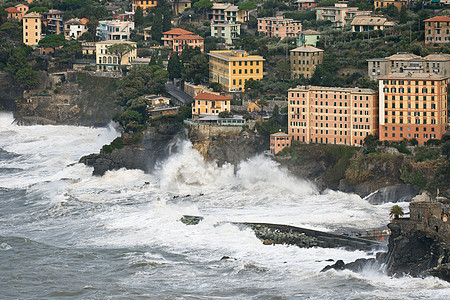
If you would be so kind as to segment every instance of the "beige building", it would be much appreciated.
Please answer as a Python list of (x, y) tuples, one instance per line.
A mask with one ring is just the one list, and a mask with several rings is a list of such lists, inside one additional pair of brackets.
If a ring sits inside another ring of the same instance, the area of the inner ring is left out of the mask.
[(446, 76), (450, 76), (450, 54), (431, 54), (425, 57), (421, 57), (415, 54), (398, 52), (399, 53), (383, 58), (376, 58), (367, 60), (368, 62), (368, 74), (371, 79), (374, 80), (392, 73), (434, 73)]
[(257, 28), (258, 32), (263, 34), (268, 37), (279, 37), (281, 40), (287, 37), (291, 38), (295, 38), (299, 33), (302, 29), (302, 23), (299, 21), (291, 19), (287, 19), (282, 16), (278, 16), (276, 17), (270, 17), (258, 18), (258, 23)]
[(29, 46), (37, 46), (41, 38), (42, 28), (41, 19), (41, 15), (37, 13), (33, 12), (23, 15), (23, 43)]
[(354, 32), (363, 32), (375, 30), (383, 30), (387, 28), (391, 28), (396, 25), (394, 24), (396, 23), (387, 21), (387, 18), (380, 17), (364, 16), (357, 16), (352, 20), (351, 24), (353, 33)]
[(363, 11), (359, 11), (357, 7), (348, 7), (347, 3), (343, 2), (339, 2), (334, 4), (334, 6), (319, 7), (315, 7), (316, 13), (316, 20), (321, 21), (330, 21), (333, 25), (333, 27), (337, 28), (341, 28), (345, 26), (345, 25), (349, 25), (352, 20), (355, 16), (362, 15), (370, 15), (371, 12)]
[(212, 36), (225, 39), (225, 43), (228, 44), (232, 44), (233, 40), (239, 39), (240, 33), (240, 28), (241, 24), (237, 23), (213, 23), (215, 22), (211, 23), (211, 36)]
[(450, 17), (444, 16), (437, 16), (432, 18), (424, 20), (425, 24), (425, 44), (439, 44), (446, 43), (450, 42)]
[(447, 91), (448, 77), (436, 74), (412, 73), (396, 73), (379, 78), (379, 141), (395, 141), (400, 142), (405, 138), (409, 140), (415, 138), (421, 145), (430, 139), (441, 139), (445, 131), (447, 123)]
[(231, 98), (211, 93), (202, 93), (194, 97), (194, 102), (192, 106), (192, 115), (194, 118), (203, 115), (219, 115), (219, 113), (226, 111), (230, 111), (231, 103)]
[[(96, 43), (96, 58), (97, 70), (105, 72), (116, 71), (120, 71), (122, 66), (130, 66), (132, 61), (136, 59), (137, 51), (137, 42), (123, 41), (110, 40), (108, 41), (102, 41)], [(135, 47), (132, 51), (124, 54), (121, 59), (118, 55), (112, 54), (108, 52), (108, 47), (116, 44), (129, 44)]]
[(388, 7), (389, 6), (395, 6), (399, 12), (403, 6), (406, 6), (409, 1), (407, 0), (375, 0), (374, 3), (375, 10), (376, 9), (383, 9)]
[(301, 46), (303, 47), (298, 47), (290, 51), (290, 60), (291, 78), (299, 78), (301, 74), (305, 78), (311, 78), (314, 73), (316, 66), (323, 62), (323, 50), (310, 46)]
[(213, 3), (213, 6), (211, 8), (211, 20), (217, 23), (222, 22), (234, 23), (238, 22), (243, 23), (248, 21), (249, 15), (248, 11), (239, 10), (238, 6), (228, 3)]
[(353, 146), (362, 146), (367, 135), (376, 135), (378, 131), (378, 95), (376, 91), (370, 89), (308, 86), (298, 86), (288, 90), (288, 133), (292, 136), (292, 140), (308, 143), (339, 144)]
[(244, 91), (245, 82), (250, 79), (257, 80), (261, 80), (263, 77), (263, 63), (265, 60), (262, 56), (254, 55), (248, 55), (247, 51), (239, 50), (221, 50), (217, 51), (212, 51), (208, 53), (209, 57), (209, 82), (216, 82), (221, 84), (227, 92)]

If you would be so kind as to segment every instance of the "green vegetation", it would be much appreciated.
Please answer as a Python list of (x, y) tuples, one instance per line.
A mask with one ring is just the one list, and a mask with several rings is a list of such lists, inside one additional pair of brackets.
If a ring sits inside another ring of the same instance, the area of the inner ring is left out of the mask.
[(122, 149), (123, 147), (122, 137), (118, 137), (112, 141), (109, 145), (105, 145), (102, 147), (102, 151), (106, 153), (110, 153), (115, 149)]
[(390, 217), (395, 219), (399, 219), (399, 216), (403, 216), (404, 214), (403, 210), (400, 206), (396, 205), (395, 205), (391, 208), (390, 213)]

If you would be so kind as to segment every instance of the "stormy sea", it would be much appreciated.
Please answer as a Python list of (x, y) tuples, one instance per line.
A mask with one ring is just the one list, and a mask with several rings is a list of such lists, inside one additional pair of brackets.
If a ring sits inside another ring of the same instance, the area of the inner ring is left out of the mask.
[[(93, 169), (77, 162), (84, 155), (94, 153), (121, 134), (113, 127), (99, 128), (64, 126), (17, 126), (11, 113), (3, 112), (0, 116), (0, 299), (449, 299), (450, 283), (432, 277), (420, 278), (391, 278), (384, 273), (382, 266), (367, 266), (360, 274), (347, 270), (320, 272), (332, 260), (352, 261), (358, 258), (372, 258), (376, 253), (341, 249), (307, 248), (284, 245), (264, 245), (251, 230), (234, 225), (230, 222), (259, 222), (283, 224), (333, 232), (341, 230), (360, 230), (384, 227), (389, 221), (389, 211), (393, 204), (372, 205), (358, 196), (334, 191), (319, 192), (313, 183), (294, 177), (265, 156), (257, 156), (242, 162), (236, 169), (230, 165), (218, 166), (205, 162), (188, 141), (179, 141), (179, 151), (157, 165), (150, 174), (137, 170), (108, 171), (103, 177), (92, 176)], [(198, 225), (186, 225), (179, 221), (184, 214), (205, 217)], [(406, 210), (408, 203), (400, 203)]]

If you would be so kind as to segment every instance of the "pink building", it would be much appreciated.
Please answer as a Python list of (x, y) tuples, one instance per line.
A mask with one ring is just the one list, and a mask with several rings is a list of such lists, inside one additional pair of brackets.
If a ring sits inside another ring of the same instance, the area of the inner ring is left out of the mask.
[(378, 93), (372, 89), (351, 88), (308, 86), (298, 86), (288, 90), (288, 132), (294, 140), (306, 143), (313, 143), (336, 144), (355, 146), (361, 146), (364, 142), (364, 138), (368, 135), (377, 135), (378, 131)]
[(275, 133), (270, 135), (270, 153), (272, 154), (276, 154), (283, 150), (286, 147), (290, 147), (291, 143), (291, 137), (290, 135), (280, 131), (280, 132)]
[(312, 9), (317, 6), (318, 0), (299, 0), (295, 2), (294, 1), (294, 5), (299, 9), (297, 10), (308, 10)]
[(188, 48), (192, 48), (199, 47), (202, 53), (204, 50), (204, 41), (203, 37), (196, 35), (192, 32), (180, 28), (176, 28), (169, 31), (163, 33), (163, 37), (162, 38), (164, 46), (172, 48), (172, 51), (175, 52), (181, 53), (183, 49)]
[(282, 39), (289, 37), (295, 38), (302, 30), (302, 26), (301, 22), (291, 19), (286, 19), (282, 16), (277, 17), (272, 17), (258, 18), (258, 32), (262, 33), (266, 36), (271, 37), (279, 37)]

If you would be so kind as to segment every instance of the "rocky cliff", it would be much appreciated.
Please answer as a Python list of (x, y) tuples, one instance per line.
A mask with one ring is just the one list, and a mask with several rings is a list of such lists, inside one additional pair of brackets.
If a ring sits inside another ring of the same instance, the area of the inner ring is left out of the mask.
[(263, 138), (257, 133), (251, 130), (240, 127), (232, 126), (228, 127), (220, 126), (196, 125), (190, 125), (188, 132), (188, 136), (192, 143), (194, 148), (208, 161), (216, 161), (219, 166), (223, 165), (225, 163), (230, 163), (236, 166), (242, 161), (263, 152), (266, 148)]
[(14, 84), (13, 78), (8, 72), (0, 71), (0, 105), (6, 110), (12, 111), (16, 109), (16, 101), (22, 100), (23, 89), (18, 86)]
[(157, 162), (166, 159), (172, 153), (178, 151), (178, 145), (177, 141), (181, 139), (185, 139), (185, 131), (181, 124), (173, 125), (162, 125), (158, 127), (151, 127), (144, 132), (142, 136), (142, 142), (135, 144), (131, 142), (127, 142), (127, 135), (123, 136), (124, 146), (119, 149), (113, 149), (111, 153), (102, 151), (98, 154), (91, 154), (81, 158), (80, 162), (94, 167), (93, 175), (102, 175), (109, 170), (116, 170), (121, 168), (134, 169), (140, 169), (146, 172), (151, 172), (154, 168)]
[(115, 83), (117, 79), (111, 78), (90, 76), (84, 73), (70, 72), (63, 72), (52, 74), (44, 74), (42, 80), (42, 86), (36, 90), (24, 92), (24, 100), (19, 102), (15, 115), (17, 122), (24, 125), (33, 124), (52, 124), (71, 125), (94, 126), (104, 126), (110, 122), (113, 116), (122, 109), (115, 103)]

